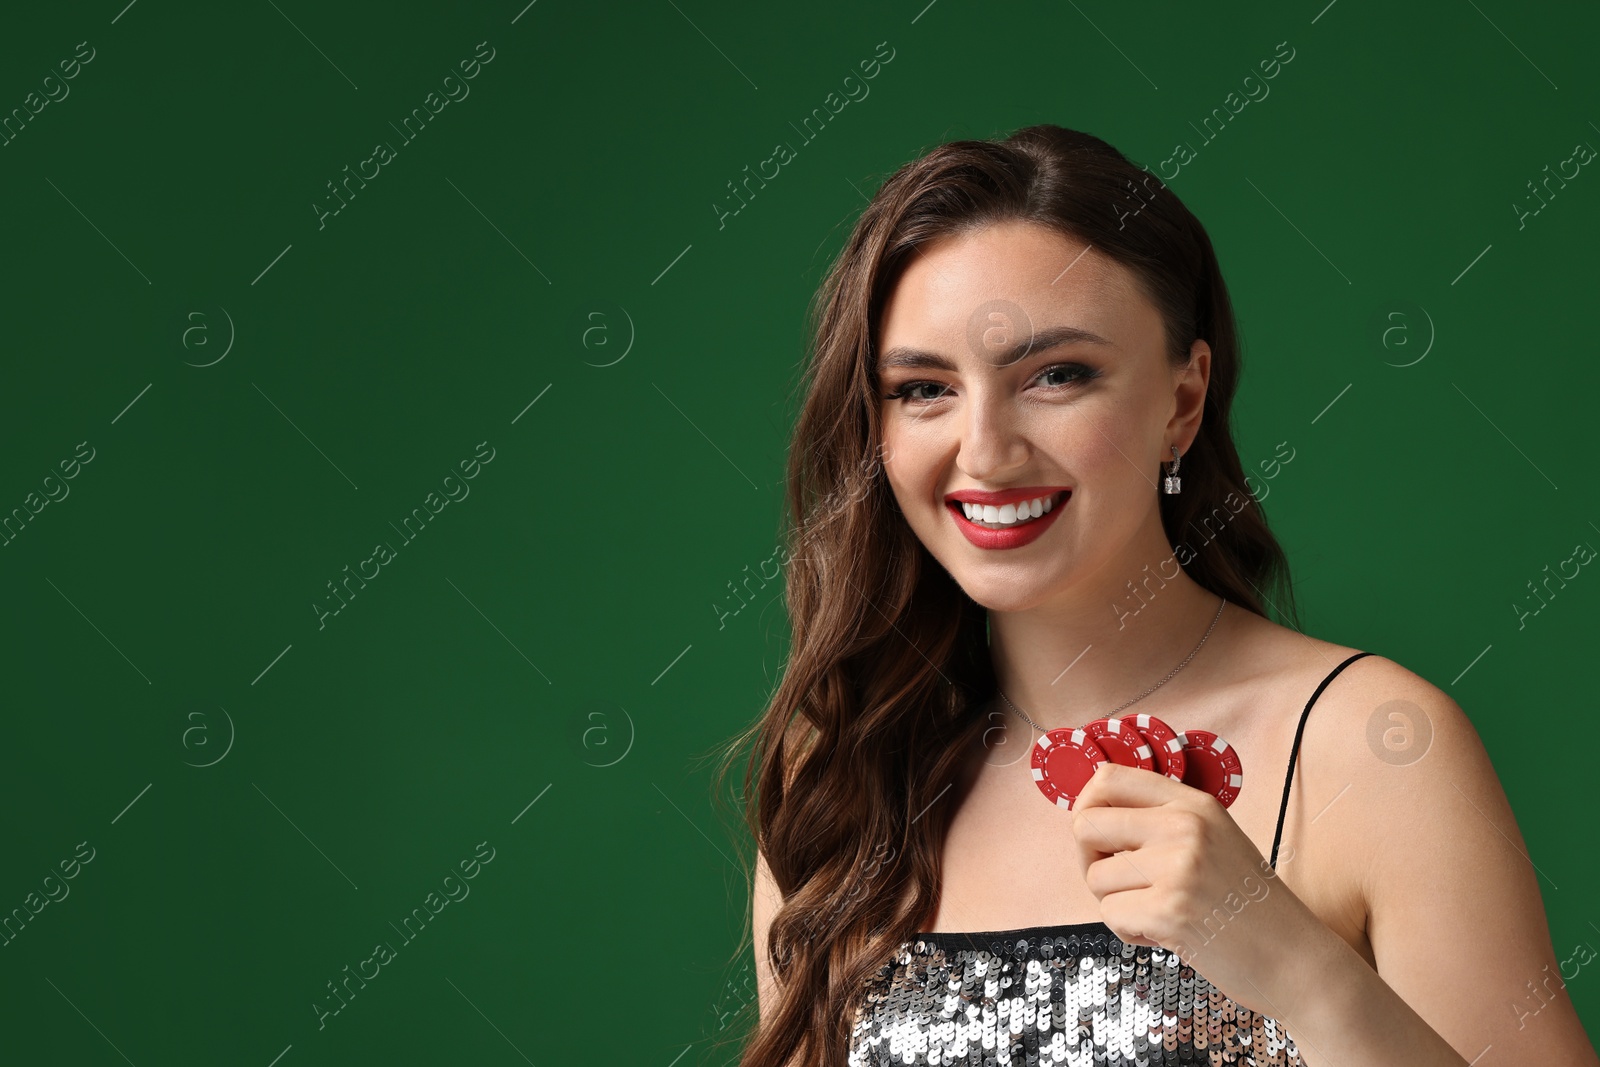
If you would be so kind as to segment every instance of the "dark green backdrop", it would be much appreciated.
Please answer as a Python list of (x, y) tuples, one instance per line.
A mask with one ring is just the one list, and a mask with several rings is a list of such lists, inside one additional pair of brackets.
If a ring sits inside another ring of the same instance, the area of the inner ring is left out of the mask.
[[(1246, 465), (1294, 449), (1262, 492), (1294, 564), (1308, 632), (1398, 660), (1465, 707), (1492, 753), (1538, 868), (1558, 958), (1600, 940), (1590, 728), (1599, 577), (1543, 582), (1600, 541), (1593, 477), (1595, 236), (1600, 207), (1593, 9), (1469, 3), (1240, 5), (719, 3), (317, 5), (291, 0), (219, 5), (112, 0), (6, 14), (0, 26), (5, 362), (0, 431), (0, 591), (7, 609), (1, 913), (17, 915), (0, 955), (6, 1060), (84, 1064), (578, 1063), (711, 1064), (724, 1021), (753, 997), (748, 960), (732, 957), (748, 904), (737, 861), (748, 845), (718, 817), (707, 752), (758, 714), (784, 662), (785, 618), (775, 582), (735, 614), (731, 585), (774, 566), (791, 382), (810, 294), (876, 182), (934, 143), (1048, 121), (1096, 132), (1163, 175), (1210, 229), (1235, 298), (1247, 353), (1236, 431)], [(793, 154), (742, 209), (729, 190), (782, 142)], [(1568, 987), (1590, 1029), (1600, 1020), (1600, 977), (1585, 969)], [(337, 1015), (328, 985), (350, 966), (378, 972)], [(440, 911), (409, 941), (400, 922), (430, 896)]]

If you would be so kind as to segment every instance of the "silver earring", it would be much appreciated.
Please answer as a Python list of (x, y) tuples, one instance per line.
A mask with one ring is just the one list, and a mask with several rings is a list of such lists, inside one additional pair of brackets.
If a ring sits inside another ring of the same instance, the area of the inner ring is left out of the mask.
[(1169, 494), (1180, 494), (1180, 479), (1178, 475), (1181, 458), (1175, 446), (1170, 446), (1174, 458), (1170, 468), (1165, 476), (1164, 485), (1164, 493)]

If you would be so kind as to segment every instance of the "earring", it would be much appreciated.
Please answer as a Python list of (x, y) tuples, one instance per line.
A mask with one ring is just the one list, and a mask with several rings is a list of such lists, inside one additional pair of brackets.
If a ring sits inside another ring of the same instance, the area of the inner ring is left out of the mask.
[(1181, 458), (1175, 446), (1169, 446), (1174, 456), (1171, 466), (1164, 479), (1164, 493), (1169, 494), (1180, 494), (1180, 479), (1178, 474)]

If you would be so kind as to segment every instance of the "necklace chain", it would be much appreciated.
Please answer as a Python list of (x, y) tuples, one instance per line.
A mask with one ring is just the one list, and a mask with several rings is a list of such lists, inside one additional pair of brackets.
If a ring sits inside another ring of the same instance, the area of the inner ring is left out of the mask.
[[(1204, 644), (1220, 618), (1226, 599), (1222, 598), (1219, 602), (1216, 614), (1199, 642), (1184, 660), (1161, 680), (1138, 696), (1126, 702), (1102, 717), (1109, 717), (1143, 699), (1170, 680), (1190, 662)], [(1003, 700), (1034, 729), (1042, 734), (1049, 732), (1034, 722), (1005, 696), (1004, 692), (997, 687), (997, 691)]]

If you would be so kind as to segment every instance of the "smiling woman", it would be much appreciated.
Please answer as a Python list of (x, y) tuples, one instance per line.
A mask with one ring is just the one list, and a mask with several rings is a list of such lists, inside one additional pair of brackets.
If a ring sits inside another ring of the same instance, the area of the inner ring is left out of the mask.
[[(1600, 1064), (1563, 992), (1526, 1028), (1504, 1006), (1522, 1000), (1526, 978), (1557, 967), (1536, 880), (1502, 787), (1470, 720), (1447, 695), (1394, 661), (1300, 633), (1285, 557), (1249, 484), (1230, 431), (1240, 360), (1229, 296), (1207, 231), (1167, 187), (1154, 188), (1133, 217), (1121, 205), (1149, 174), (1100, 138), (1054, 126), (1030, 126), (1002, 140), (945, 143), (891, 175), (868, 204), (820, 291), (789, 466), (788, 664), (763, 716), (729, 746), (724, 764), (751, 742), (743, 795), (755, 842), (751, 918), (760, 1018), (744, 1044), (741, 1067), (889, 1064), (1185, 1063), (1421, 1065)], [(1397, 758), (1369, 740), (1400, 707), (1427, 734), (1427, 749)], [(1176, 740), (1181, 753), (1217, 774), (1154, 773), (1133, 738)], [(1090, 772), (1064, 790), (1050, 776), (1068, 742)], [(1125, 591), (1154, 567), (1161, 587), (1130, 620)], [(1107, 733), (1124, 733), (1135, 763), (1115, 762)]]

